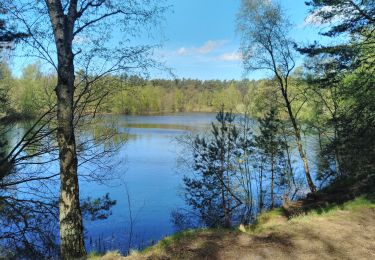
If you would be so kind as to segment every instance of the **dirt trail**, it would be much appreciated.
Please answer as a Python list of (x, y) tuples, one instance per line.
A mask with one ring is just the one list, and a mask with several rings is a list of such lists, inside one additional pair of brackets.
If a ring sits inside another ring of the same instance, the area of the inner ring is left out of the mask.
[(124, 258), (129, 260), (148, 259), (237, 259), (348, 259), (375, 259), (375, 208), (365, 208), (354, 212), (342, 210), (323, 216), (307, 216), (286, 221), (256, 235), (239, 232), (224, 231), (216, 232), (206, 230), (193, 238), (183, 238), (166, 247), (162, 252), (153, 250), (143, 255), (135, 255)]

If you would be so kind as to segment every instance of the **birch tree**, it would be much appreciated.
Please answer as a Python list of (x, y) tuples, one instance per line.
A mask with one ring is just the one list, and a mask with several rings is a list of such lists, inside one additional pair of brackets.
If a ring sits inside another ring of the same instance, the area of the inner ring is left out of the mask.
[(303, 146), (301, 132), (301, 127), (298, 121), (298, 115), (304, 103), (298, 109), (293, 109), (292, 103), (295, 98), (290, 96), (289, 85), (290, 77), (295, 67), (294, 44), (292, 40), (288, 38), (289, 30), (291, 26), (280, 6), (271, 1), (255, 0), (242, 0), (241, 8), (238, 14), (238, 30), (242, 37), (241, 48), (244, 66), (246, 72), (261, 70), (270, 71), (276, 80), (278, 88), (282, 95), (289, 118), (292, 124), (299, 154), (302, 161), (307, 182), (311, 192), (315, 192), (316, 188), (313, 182), (307, 157)]

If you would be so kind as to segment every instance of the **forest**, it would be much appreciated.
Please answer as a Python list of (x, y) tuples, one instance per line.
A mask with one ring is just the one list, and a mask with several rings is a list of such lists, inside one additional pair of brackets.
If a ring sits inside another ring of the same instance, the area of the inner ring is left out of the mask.
[[(247, 113), (253, 117), (258, 117), (264, 114), (272, 102), (280, 98), (274, 88), (275, 82), (271, 80), (227, 80), (209, 80), (177, 79), (173, 80), (159, 79), (148, 80), (137, 76), (116, 76), (112, 75), (103, 78), (96, 82), (96, 95), (104, 96), (96, 112), (103, 114), (146, 115), (182, 112), (218, 112), (223, 105), (226, 110), (236, 113)], [(56, 75), (43, 74), (39, 64), (30, 64), (22, 71), (22, 75), (18, 78), (13, 77), (9, 68), (3, 62), (1, 83), (8, 95), (8, 105), (3, 112), (11, 117), (34, 118), (46, 111), (55, 101), (53, 94), (53, 85), (56, 80)], [(314, 100), (314, 92), (309, 90), (302, 74), (297, 72), (291, 79), (291, 93), (302, 96), (295, 101), (296, 106), (301, 105), (305, 96), (310, 95), (310, 100)], [(314, 116), (312, 109), (315, 105), (312, 101), (310, 106), (305, 106), (302, 121)], [(272, 100), (269, 95), (274, 96)], [(88, 113), (93, 112), (88, 109)]]
[[(95, 250), (105, 253), (99, 238), (99, 248), (92, 247), (92, 238), (87, 236), (85, 224), (111, 220), (121, 201), (109, 191), (104, 196), (93, 194), (86, 196), (82, 192), (90, 182), (107, 183), (116, 180), (113, 166), (116, 156), (124, 156), (122, 149), (138, 139), (131, 130), (141, 128), (135, 119), (160, 120), (165, 116), (181, 116), (215, 115), (202, 132), (197, 121), (184, 125), (173, 121), (161, 127), (158, 120), (142, 127), (163, 130), (187, 130), (188, 134), (180, 135), (173, 139), (183, 149), (177, 160), (181, 161), (179, 185), (184, 205), (168, 213), (176, 231), (205, 229), (230, 230), (239, 226), (250, 229), (259, 222), (259, 217), (282, 207), (287, 213), (293, 205), (306, 204), (310, 207), (346, 202), (364, 196), (373, 202), (375, 181), (375, 1), (336, 1), (312, 0), (305, 3), (314, 19), (327, 26), (319, 33), (328, 40), (306, 44), (297, 43), (293, 38), (292, 25), (284, 8), (276, 1), (242, 0), (236, 18), (236, 30), (241, 38), (239, 49), (246, 76), (257, 71), (267, 71), (269, 76), (262, 79), (202, 79), (170, 77), (160, 78), (147, 76), (149, 69), (156, 68), (167, 70), (152, 54), (154, 44), (130, 45), (133, 36), (140, 35), (161, 21), (169, 6), (158, 1), (56, 0), (38, 1), (35, 5), (26, 0), (0, 2), (0, 41), (1, 45), (0, 86), (0, 259), (82, 259)], [(129, 194), (128, 190), (121, 200), (127, 203), (129, 238), (119, 250), (122, 255), (129, 255), (132, 249), (145, 249), (133, 237), (134, 215), (131, 205), (131, 196), (138, 197), (137, 193)], [(18, 50), (34, 60), (17, 73), (12, 66), (10, 56)], [(129, 155), (138, 151), (124, 148)], [(122, 25), (121, 32), (110, 28)], [(115, 35), (124, 33), (123, 42)]]

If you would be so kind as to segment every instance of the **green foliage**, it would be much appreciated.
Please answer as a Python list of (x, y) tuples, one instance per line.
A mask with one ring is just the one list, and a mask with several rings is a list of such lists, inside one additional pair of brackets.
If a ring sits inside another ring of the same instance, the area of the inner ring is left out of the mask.
[(221, 81), (215, 80), (205, 81), (186, 79), (176, 81), (168, 80), (137, 80), (126, 78), (117, 81), (111, 86), (112, 92), (103, 102), (99, 110), (104, 113), (129, 114), (154, 114), (180, 112), (217, 112), (223, 104), (227, 109), (237, 113), (243, 113), (247, 112), (253, 115), (263, 114), (263, 110), (266, 106), (258, 106), (256, 100), (260, 100), (266, 103), (270, 98), (269, 90), (263, 91), (264, 85), (272, 85), (272, 82), (262, 81)]
[(323, 23), (328, 23), (333, 22), (334, 26), (328, 27), (328, 30), (323, 34), (332, 37), (348, 32), (352, 34), (361, 33), (367, 26), (375, 23), (375, 5), (374, 1), (370, 0), (337, 1), (327, 0), (311, 0), (306, 2), (308, 6), (312, 6), (312, 11), (316, 17), (319, 17)]
[(42, 114), (50, 107), (54, 105), (55, 101), (53, 95), (55, 80), (55, 76), (48, 75), (41, 73), (41, 64), (32, 64), (25, 67), (21, 76), (19, 79), (14, 78), (11, 73), (11, 72), (6, 63), (2, 63), (0, 67), (0, 100), (1, 104), (0, 109), (0, 114), (11, 117), (20, 118), (32, 118)]
[(267, 156), (271, 156), (276, 157), (282, 150), (284, 144), (280, 137), (280, 133), (281, 121), (277, 117), (277, 112), (276, 108), (273, 107), (266, 113), (264, 118), (259, 118), (259, 124), (260, 134), (254, 138), (258, 147), (258, 148), (262, 149), (263, 153)]
[(310, 57), (309, 62), (306, 66), (308, 70), (307, 81), (313, 91), (312, 95), (320, 104), (320, 108), (313, 111), (317, 118), (311, 121), (311, 125), (318, 130), (319, 136), (326, 136), (321, 145), (321, 157), (325, 162), (318, 176), (322, 179), (338, 180), (344, 178), (351, 179), (352, 185), (356, 186), (361, 182), (374, 183), (375, 157), (375, 116), (374, 87), (375, 83), (373, 75), (375, 68), (374, 63), (373, 50), (375, 46), (375, 35), (373, 30), (375, 23), (375, 6), (373, 1), (308, 1), (312, 8), (310, 12), (324, 23), (337, 19), (323, 34), (332, 37), (339, 35), (347, 35), (340, 43), (332, 43), (324, 47), (317, 43), (299, 50)]
[(9, 113), (9, 112), (11, 105), (10, 99), (11, 83), (12, 80), (11, 75), (10, 69), (9, 69), (7, 64), (5, 63), (0, 63), (0, 115)]
[[(259, 155), (261, 158), (257, 164), (261, 174), (265, 175), (271, 182), (270, 192), (271, 196), (271, 208), (274, 208), (275, 204), (275, 198), (276, 188), (280, 189), (281, 186), (288, 184), (292, 173), (286, 170), (286, 161), (285, 150), (288, 145), (282, 135), (282, 122), (277, 117), (277, 111), (275, 107), (271, 107), (271, 109), (265, 114), (264, 118), (259, 118), (259, 134), (255, 138), (255, 144), (258, 149)], [(260, 206), (260, 211), (262, 211), (264, 204), (264, 193), (262, 185), (263, 180), (263, 176), (260, 176), (259, 182), (260, 188)]]
[(108, 192), (105, 196), (99, 198), (93, 199), (90, 197), (87, 198), (81, 202), (81, 206), (82, 214), (85, 218), (92, 220), (90, 221), (107, 219), (112, 213), (111, 209), (115, 204), (116, 206), (116, 200), (114, 200), (110, 199)]
[(131, 85), (134, 83), (127, 81), (123, 82), (124, 89), (110, 96), (104, 103), (112, 105), (110, 107), (106, 105), (106, 112), (125, 114), (148, 114), (159, 113), (182, 112), (211, 112), (219, 110), (223, 103), (228, 109), (232, 109), (235, 111), (239, 111), (242, 102), (239, 88), (240, 82), (228, 82), (212, 81), (204, 82), (196, 80), (182, 80), (177, 82), (168, 80), (154, 80), (144, 82), (146, 85)]
[(248, 142), (240, 136), (240, 132), (235, 124), (235, 118), (233, 114), (229, 112), (224, 112), (223, 108), (217, 115), (217, 124), (212, 123), (211, 135), (206, 138), (195, 137), (193, 142), (194, 160), (194, 171), (196, 175), (189, 177), (185, 175), (183, 179), (186, 191), (185, 198), (188, 204), (198, 211), (201, 218), (205, 225), (211, 227), (223, 226), (230, 227), (232, 219), (233, 211), (242, 203), (235, 194), (235, 190), (233, 181), (239, 168), (235, 165), (241, 154), (240, 148), (248, 149), (250, 147), (244, 147)]
[[(81, 82), (88, 81), (80, 73), (76, 76), (77, 88), (76, 100), (82, 94), (80, 100), (81, 104), (77, 108), (77, 114), (81, 113), (80, 109), (84, 108), (85, 113), (109, 113), (116, 114), (139, 115), (181, 112), (214, 112), (219, 111), (222, 105), (236, 113), (247, 113), (254, 117), (262, 116), (270, 105), (277, 103), (278, 93), (274, 91), (275, 82), (266, 80), (252, 81), (245, 80), (241, 81), (224, 81), (214, 80), (204, 81), (187, 79), (179, 80), (147, 80), (137, 77), (121, 77), (109, 75), (94, 81), (90, 86), (89, 94), (85, 93), (85, 85)], [(4, 65), (2, 70), (5, 76), (0, 79), (0, 92), (9, 105), (6, 110), (20, 115), (25, 118), (38, 116), (56, 102), (54, 88), (57, 80), (56, 75), (44, 73), (40, 64), (32, 64), (25, 67), (19, 79), (12, 77), (9, 69)], [(86, 102), (94, 99), (95, 102)], [(5, 93), (9, 95), (5, 98)]]

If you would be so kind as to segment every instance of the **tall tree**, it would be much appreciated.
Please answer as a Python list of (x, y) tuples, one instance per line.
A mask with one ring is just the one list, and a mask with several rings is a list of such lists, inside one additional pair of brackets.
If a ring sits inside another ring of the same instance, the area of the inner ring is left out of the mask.
[(297, 119), (300, 108), (293, 112), (292, 103), (294, 97), (290, 97), (289, 86), (290, 76), (295, 67), (293, 42), (288, 36), (290, 24), (280, 6), (271, 1), (255, 0), (242, 0), (241, 8), (238, 17), (238, 29), (242, 36), (241, 50), (242, 50), (244, 66), (246, 72), (257, 70), (267, 70), (272, 72), (283, 98), (286, 109), (293, 127), (298, 150), (304, 166), (305, 176), (311, 192), (315, 192), (316, 188), (311, 176), (308, 160), (303, 146), (301, 132), (301, 127)]
[[(52, 65), (57, 70), (57, 82), (55, 90), (57, 99), (57, 138), (59, 149), (60, 173), (60, 195), (59, 208), (61, 255), (63, 259), (79, 258), (86, 255), (84, 243), (82, 217), (79, 200), (78, 167), (75, 127), (77, 123), (74, 115), (76, 111), (84, 108), (77, 105), (81, 100), (95, 102), (91, 94), (93, 83), (107, 74), (122, 71), (131, 72), (139, 68), (144, 69), (155, 64), (150, 58), (153, 47), (149, 45), (137, 46), (127, 45), (132, 36), (140, 32), (142, 27), (155, 22), (164, 9), (153, 1), (135, 0), (124, 1), (94, 0), (48, 0), (42, 1), (19, 0), (15, 1), (5, 1), (4, 7), (14, 21), (18, 23), (16, 28), (23, 28), (31, 37), (24, 41), (24, 47), (30, 51), (31, 56), (41, 58)], [(85, 71), (84, 76), (77, 80), (75, 76), (78, 70)], [(102, 101), (102, 97), (97, 98), (97, 102)], [(113, 30), (115, 24), (118, 29)], [(47, 18), (51, 23), (46, 23)]]
[[(375, 68), (374, 58), (375, 36), (374, 32), (375, 20), (375, 2), (354, 0), (342, 1), (314, 1), (306, 2), (311, 9), (306, 21), (314, 25), (324, 25), (324, 29), (321, 34), (328, 37), (335, 37), (335, 41), (328, 41), (324, 44), (316, 42), (310, 46), (299, 48), (300, 52), (306, 54), (309, 58), (305, 65), (308, 70), (308, 80), (315, 88), (317, 93), (325, 107), (330, 113), (329, 117), (324, 123), (331, 126), (334, 130), (334, 134), (324, 151), (334, 151), (335, 179), (352, 178), (356, 184), (359, 179), (365, 183), (375, 183), (372, 172), (375, 167), (373, 162), (374, 152), (375, 121), (373, 112), (375, 108), (373, 100), (374, 94), (374, 76)], [(341, 36), (339, 42), (337, 36)]]

